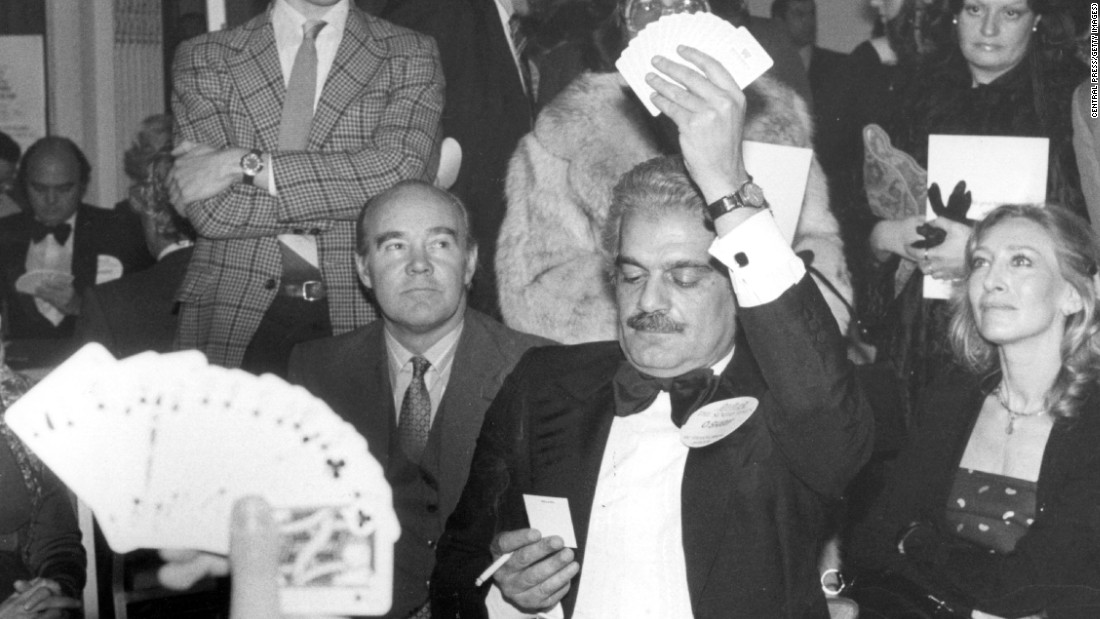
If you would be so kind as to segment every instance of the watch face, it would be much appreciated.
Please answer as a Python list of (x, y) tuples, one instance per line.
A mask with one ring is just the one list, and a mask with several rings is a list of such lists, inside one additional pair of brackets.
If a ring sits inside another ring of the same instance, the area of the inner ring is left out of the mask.
[(746, 205), (759, 208), (765, 206), (766, 200), (762, 189), (754, 183), (748, 181), (741, 189), (739, 193), (743, 201)]
[(244, 173), (249, 176), (256, 176), (263, 168), (263, 160), (261, 156), (253, 151), (241, 158), (241, 166)]

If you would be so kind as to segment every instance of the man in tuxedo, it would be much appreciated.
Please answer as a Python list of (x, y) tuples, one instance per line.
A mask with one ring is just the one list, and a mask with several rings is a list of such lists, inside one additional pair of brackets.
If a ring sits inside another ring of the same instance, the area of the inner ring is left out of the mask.
[(367, 438), (372, 455), (383, 465), (403, 532), (395, 549), (394, 603), (387, 618), (427, 617), (428, 579), (434, 564), (435, 545), (465, 483), (476, 438), (486, 409), (507, 375), (525, 350), (548, 341), (512, 330), (467, 307), (467, 289), (473, 277), (478, 248), (470, 232), (468, 212), (453, 195), (420, 181), (405, 181), (369, 201), (359, 222), (357, 263), (361, 280), (375, 294), (383, 319), (348, 334), (298, 345), (290, 358), (290, 378), (324, 400)]
[(157, 261), (152, 267), (111, 282), (89, 288), (86, 292), (82, 311), (76, 327), (77, 340), (83, 342), (97, 341), (119, 358), (150, 350), (162, 353), (172, 351), (178, 323), (178, 307), (176, 293), (183, 280), (193, 252), (194, 232), (189, 223), (173, 210), (168, 202), (164, 182), (172, 160), (164, 154), (154, 158), (146, 181), (136, 186), (124, 208), (133, 208), (140, 217), (148, 248)]
[[(697, 617), (829, 617), (815, 566), (829, 508), (870, 453), (873, 423), (845, 355), (844, 340), (804, 266), (780, 234), (761, 190), (746, 172), (740, 150), (746, 99), (730, 75), (709, 56), (687, 48), (682, 54), (694, 67), (659, 58), (653, 64), (676, 83), (651, 75), (656, 105), (678, 125), (683, 158), (651, 159), (625, 175), (614, 190), (606, 240), (619, 316), (619, 341), (536, 349), (521, 359), (487, 412), (466, 488), (440, 542), (433, 582), (433, 615), (449, 617), (612, 616)], [(565, 548), (559, 532), (531, 529), (523, 495), (566, 498), (578, 548)], [(498, 556), (506, 559), (488, 585), (475, 587), (475, 579)]]
[(467, 204), (471, 212), (473, 233), (478, 242), (480, 263), (470, 294), (470, 306), (499, 318), (494, 262), (497, 239), (506, 209), (504, 182), (509, 160), (518, 142), (533, 126), (532, 105), (535, 95), (527, 60), (522, 52), (524, 38), (518, 30), (519, 19), (529, 10), (527, 0), (391, 0), (381, 14), (383, 18), (433, 37), (439, 46), (446, 83), (443, 123), (444, 135), (458, 141), (462, 151), (462, 158), (456, 181), (449, 189)]
[(376, 312), (359, 287), (353, 258), (355, 218), (364, 202), (402, 179), (434, 179), (440, 146), (443, 81), (435, 45), (428, 37), (405, 30), (361, 12), (348, 0), (273, 0), (270, 9), (238, 28), (211, 33), (183, 42), (177, 52), (173, 72), (173, 109), (178, 125), (177, 159), (172, 174), (174, 205), (189, 217), (198, 234), (192, 262), (182, 288), (179, 347), (203, 349), (212, 363), (284, 375), (290, 350), (298, 342), (352, 330), (373, 320)]
[[(145, 246), (140, 223), (134, 213), (102, 209), (81, 203), (90, 177), (91, 167), (81, 150), (70, 139), (49, 136), (36, 142), (24, 153), (16, 183), (26, 197), (30, 210), (0, 218), (0, 265), (3, 275), (2, 297), (6, 306), (8, 335), (13, 339), (63, 339), (72, 336), (76, 318), (81, 313), (83, 289), (147, 267), (154, 262)], [(44, 278), (18, 291), (16, 285), (22, 275), (34, 271), (53, 272), (57, 277)]]
[(771, 6), (772, 19), (784, 25), (791, 41), (797, 51), (809, 81), (809, 86), (812, 94), (815, 123), (819, 130), (831, 129), (835, 119), (843, 110), (837, 110), (840, 103), (839, 90), (847, 82), (843, 80), (847, 55), (817, 46), (817, 17), (815, 0), (774, 0)]

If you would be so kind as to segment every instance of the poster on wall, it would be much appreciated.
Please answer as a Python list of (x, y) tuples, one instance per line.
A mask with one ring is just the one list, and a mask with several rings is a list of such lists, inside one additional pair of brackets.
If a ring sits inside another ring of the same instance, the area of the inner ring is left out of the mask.
[(0, 130), (13, 138), (24, 150), (38, 139), (46, 135), (46, 100), (43, 37), (39, 35), (0, 35)]

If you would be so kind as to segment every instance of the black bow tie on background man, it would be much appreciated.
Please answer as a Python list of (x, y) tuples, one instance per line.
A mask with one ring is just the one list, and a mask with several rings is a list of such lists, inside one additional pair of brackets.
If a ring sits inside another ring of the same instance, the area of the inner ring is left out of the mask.
[(643, 411), (653, 403), (661, 390), (669, 393), (672, 409), (672, 422), (680, 428), (693, 412), (707, 403), (714, 394), (720, 382), (720, 377), (714, 374), (710, 368), (699, 368), (678, 376), (669, 378), (658, 378), (647, 375), (639, 371), (627, 361), (623, 361), (616, 373), (613, 382), (616, 416), (627, 416)]
[(31, 235), (32, 240), (36, 243), (40, 242), (49, 235), (53, 235), (58, 244), (64, 245), (72, 231), (72, 226), (68, 223), (63, 223), (52, 226), (49, 226), (37, 220), (33, 220), (32, 224)]

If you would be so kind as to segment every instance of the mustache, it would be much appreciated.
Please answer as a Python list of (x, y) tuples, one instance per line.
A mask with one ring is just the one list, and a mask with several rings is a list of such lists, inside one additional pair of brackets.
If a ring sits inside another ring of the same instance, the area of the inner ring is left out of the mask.
[(677, 322), (669, 317), (665, 311), (658, 312), (639, 312), (629, 317), (626, 321), (626, 325), (634, 330), (643, 332), (666, 333), (682, 333), (687, 326), (682, 323)]

